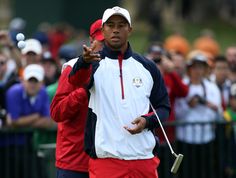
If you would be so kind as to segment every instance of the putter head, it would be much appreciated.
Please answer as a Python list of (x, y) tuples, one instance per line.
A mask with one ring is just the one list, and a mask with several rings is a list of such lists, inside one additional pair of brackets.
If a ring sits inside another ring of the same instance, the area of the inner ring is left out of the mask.
[(175, 174), (176, 174), (182, 161), (184, 156), (181, 154), (177, 154), (179, 155), (175, 155), (176, 158), (174, 163), (171, 169), (171, 172)]

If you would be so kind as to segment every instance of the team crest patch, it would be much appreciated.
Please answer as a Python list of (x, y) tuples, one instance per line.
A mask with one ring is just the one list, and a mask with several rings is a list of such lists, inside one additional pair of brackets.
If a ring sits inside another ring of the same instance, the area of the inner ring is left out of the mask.
[(142, 87), (143, 82), (142, 84), (142, 79), (138, 77), (135, 77), (133, 80), (133, 85), (137, 87), (138, 89), (141, 85)]

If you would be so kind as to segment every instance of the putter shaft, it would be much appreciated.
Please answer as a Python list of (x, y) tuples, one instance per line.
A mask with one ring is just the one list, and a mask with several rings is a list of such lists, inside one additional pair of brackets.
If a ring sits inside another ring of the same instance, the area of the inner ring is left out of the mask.
[(171, 154), (175, 156), (175, 160), (173, 165), (171, 169), (171, 172), (175, 174), (175, 172), (176, 174), (178, 170), (181, 163), (183, 159), (183, 155), (182, 154), (178, 154), (178, 155), (174, 152), (172, 147), (167, 136), (165, 131), (157, 114), (154, 108), (151, 103), (150, 101), (150, 105), (158, 121), (162, 131), (169, 147), (171, 152)]

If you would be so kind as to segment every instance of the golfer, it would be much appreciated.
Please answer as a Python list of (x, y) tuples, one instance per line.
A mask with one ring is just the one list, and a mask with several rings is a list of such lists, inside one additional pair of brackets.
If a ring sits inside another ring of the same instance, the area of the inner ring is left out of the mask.
[(123, 178), (127, 177), (142, 178), (158, 178), (157, 169), (159, 164), (159, 160), (153, 153), (156, 142), (152, 130), (158, 126), (158, 121), (152, 112), (150, 114), (150, 101), (155, 108), (160, 119), (165, 119), (169, 117), (170, 106), (167, 91), (160, 72), (153, 62), (132, 51), (131, 46), (128, 41), (128, 38), (132, 32), (132, 28), (130, 14), (126, 9), (117, 6), (115, 7), (106, 9), (102, 18), (102, 30), (104, 37), (104, 49), (98, 53), (94, 52), (93, 47), (84, 46), (83, 55), (78, 59), (69, 75), (69, 82), (76, 87), (86, 86), (90, 94), (89, 103), (89, 108), (85, 131), (85, 151), (90, 155), (89, 168), (89, 174), (91, 178)]

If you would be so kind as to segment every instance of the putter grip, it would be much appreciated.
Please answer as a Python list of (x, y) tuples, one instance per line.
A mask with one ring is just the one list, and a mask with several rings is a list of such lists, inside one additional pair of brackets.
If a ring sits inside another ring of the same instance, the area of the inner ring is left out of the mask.
[(183, 155), (181, 154), (177, 155), (177, 156), (173, 165), (171, 169), (171, 172), (175, 174), (176, 174), (183, 159)]

